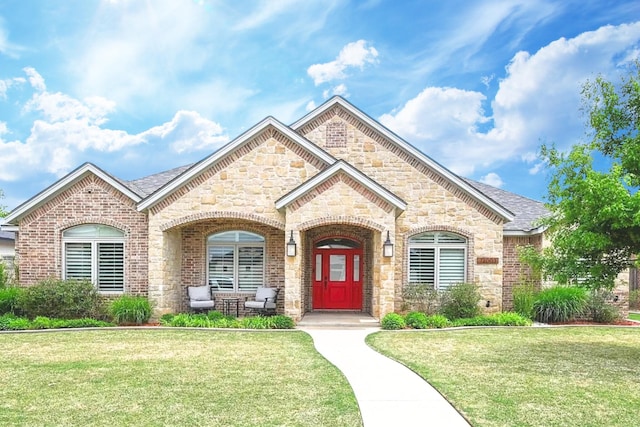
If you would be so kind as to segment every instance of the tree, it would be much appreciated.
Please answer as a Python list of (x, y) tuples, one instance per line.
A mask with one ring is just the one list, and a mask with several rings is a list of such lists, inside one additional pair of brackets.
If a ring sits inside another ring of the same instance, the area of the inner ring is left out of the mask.
[[(3, 205), (0, 205), (0, 218), (3, 218), (7, 216), (8, 214), (7, 207)], [(4, 193), (1, 188), (0, 191), (0, 200), (4, 199)]]
[(600, 76), (584, 85), (582, 89), (583, 109), (588, 119), (588, 134), (590, 141), (574, 145), (569, 152), (563, 152), (553, 147), (541, 146), (541, 155), (551, 169), (547, 200), (552, 215), (545, 220), (552, 244), (533, 262), (547, 275), (561, 283), (575, 283), (593, 289), (606, 288), (611, 289), (618, 274), (631, 265), (631, 261), (640, 251), (640, 135), (640, 62), (635, 61), (617, 85)]

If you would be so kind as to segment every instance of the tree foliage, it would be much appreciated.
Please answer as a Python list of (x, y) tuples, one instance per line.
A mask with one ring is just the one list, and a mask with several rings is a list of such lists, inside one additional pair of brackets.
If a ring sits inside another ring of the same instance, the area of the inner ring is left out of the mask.
[[(8, 214), (7, 207), (3, 205), (0, 204), (0, 218), (3, 218), (7, 216)], [(0, 191), (0, 200), (4, 199), (4, 193), (1, 188)]]
[(569, 152), (562, 152), (554, 147), (542, 146), (541, 153), (550, 168), (551, 173), (548, 191), (548, 207), (552, 214), (546, 221), (552, 243), (534, 263), (548, 275), (561, 283), (575, 283), (591, 288), (612, 288), (616, 277), (623, 270), (629, 267), (631, 259), (640, 252), (640, 132), (640, 62), (636, 61), (616, 85), (601, 76), (584, 84), (582, 91), (583, 109), (588, 119), (588, 142), (574, 145)]

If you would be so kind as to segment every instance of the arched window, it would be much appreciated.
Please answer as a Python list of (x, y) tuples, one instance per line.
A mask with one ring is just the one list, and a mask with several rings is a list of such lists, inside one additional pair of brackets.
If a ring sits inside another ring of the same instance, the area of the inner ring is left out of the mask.
[(214, 291), (239, 292), (254, 292), (257, 287), (264, 285), (265, 238), (260, 235), (246, 231), (234, 230), (210, 235), (207, 240), (207, 267), (208, 283), (212, 286)]
[(413, 236), (409, 240), (409, 284), (426, 284), (434, 286), (434, 289), (445, 289), (455, 284), (465, 282), (466, 274), (466, 260), (467, 240), (463, 237), (456, 234), (445, 232), (427, 232)]
[(120, 293), (124, 291), (124, 233), (120, 230), (109, 226), (98, 224), (86, 224), (67, 229), (62, 232), (64, 265), (63, 279), (88, 280), (95, 284), (99, 292), (106, 293)]

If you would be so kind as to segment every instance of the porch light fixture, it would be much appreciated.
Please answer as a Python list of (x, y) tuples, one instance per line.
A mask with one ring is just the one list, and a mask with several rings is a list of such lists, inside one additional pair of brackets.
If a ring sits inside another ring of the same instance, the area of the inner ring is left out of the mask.
[(613, 302), (618, 302), (619, 300), (619, 295), (615, 295), (613, 298)]
[(296, 256), (296, 243), (293, 237), (293, 231), (291, 231), (290, 238), (287, 244), (286, 245), (287, 256), (292, 257)]
[(388, 230), (387, 232), (387, 236), (386, 240), (383, 245), (383, 256), (386, 257), (391, 257), (393, 256), (394, 246), (392, 242), (390, 240), (390, 234)]
[(488, 309), (491, 305), (491, 301), (489, 300), (487, 300), (485, 305)]

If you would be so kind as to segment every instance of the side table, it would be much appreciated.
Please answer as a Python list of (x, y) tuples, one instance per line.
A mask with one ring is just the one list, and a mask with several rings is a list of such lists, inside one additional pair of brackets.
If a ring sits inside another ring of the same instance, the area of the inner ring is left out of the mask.
[(239, 317), (239, 306), (240, 298), (234, 297), (231, 297), (227, 298), (222, 298), (223, 306), (223, 314), (226, 315), (231, 315), (232, 313), (233, 304), (235, 303), (235, 317)]

